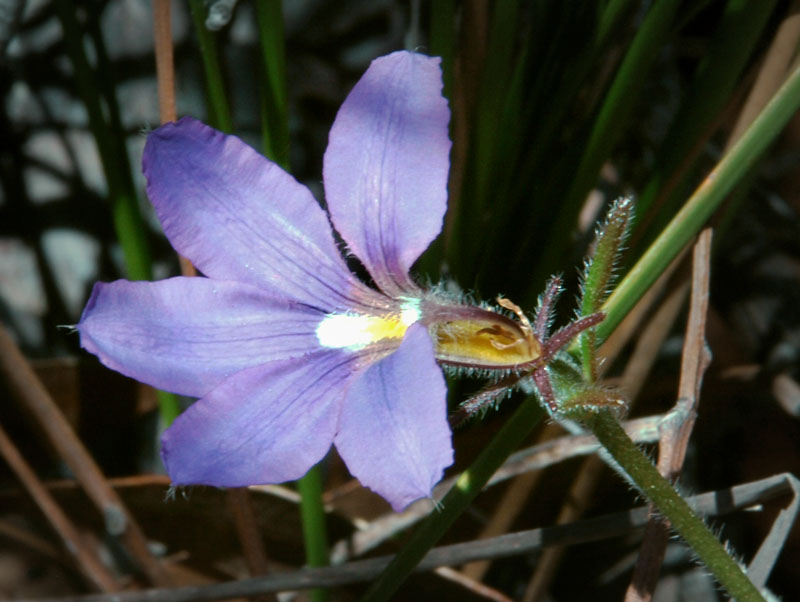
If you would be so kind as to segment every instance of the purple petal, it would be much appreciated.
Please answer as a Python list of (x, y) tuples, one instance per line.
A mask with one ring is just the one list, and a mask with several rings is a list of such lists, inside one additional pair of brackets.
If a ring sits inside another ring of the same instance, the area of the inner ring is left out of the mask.
[(446, 208), (450, 142), (448, 135), (449, 109), (441, 93), (442, 86), (439, 59), (403, 51), (376, 59), (350, 93), (339, 111), (330, 133), (329, 143), (324, 159), (324, 180), (327, 203), (334, 225), (352, 250), (364, 264), (380, 288), (389, 294), (414, 288), (407, 274), (413, 263), (439, 233)]
[(320, 348), (314, 331), (323, 315), (318, 311), (271, 297), (259, 288), (235, 282), (180, 277), (156, 282), (130, 282), (122, 280), (107, 284), (96, 284), (78, 325), (82, 346), (99, 357), (106, 366), (151, 385), (186, 395), (199, 396), (206, 394), (229, 376), (243, 369), (277, 359), (296, 357)]
[(446, 416), (446, 386), (441, 370), (435, 362), (432, 344), (424, 326), (417, 324), (409, 328), (401, 345), (395, 352), (369, 367), (351, 386), (344, 400), (335, 445), (350, 471), (361, 483), (381, 495), (398, 511), (417, 499), (430, 496), (433, 486), (442, 478), (443, 470), (453, 462), (451, 435)]
[(233, 487), (290, 481), (300, 477), (326, 454), (332, 443), (345, 387), (353, 372), (353, 357), (337, 352), (323, 352), (303, 359), (274, 362), (242, 371), (227, 380), (184, 412), (162, 436), (162, 458), (173, 483), (177, 485), (198, 484)]
[(177, 251), (189, 258), (201, 271), (212, 278), (245, 282), (326, 310), (345, 309), (353, 304), (348, 297), (352, 290), (364, 288), (349, 272), (334, 242), (327, 217), (306, 187), (234, 136), (228, 136), (190, 118), (183, 118), (179, 122), (166, 124), (149, 135), (143, 157), (143, 170), (148, 180), (147, 190), (168, 238)]

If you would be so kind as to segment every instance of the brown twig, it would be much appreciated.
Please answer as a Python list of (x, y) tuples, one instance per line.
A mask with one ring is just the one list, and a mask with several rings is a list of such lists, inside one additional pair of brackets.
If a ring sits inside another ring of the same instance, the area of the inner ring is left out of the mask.
[[(670, 264), (625, 317), (620, 324), (598, 350), (598, 355), (607, 359), (601, 367), (601, 375), (602, 369), (611, 365), (613, 361), (634, 337), (640, 335), (645, 321), (648, 317), (652, 308), (661, 298), (664, 290), (683, 259), (686, 251), (684, 249)], [(625, 388), (630, 400), (636, 398), (635, 394)]]
[[(177, 118), (175, 86), (174, 57), (171, 30), (171, 5), (170, 0), (155, 0), (153, 8), (154, 22), (154, 39), (160, 123), (174, 122)], [(178, 255), (181, 272), (183, 276), (196, 276), (197, 272), (191, 261), (182, 256)]]
[[(523, 510), (530, 495), (543, 474), (543, 470), (532, 470), (516, 477), (509, 486), (501, 499), (496, 505), (493, 515), (477, 538), (481, 539), (497, 536), (509, 531), (510, 527)], [(476, 580), (482, 580), (490, 566), (490, 560), (467, 564), (462, 570), (464, 575)], [(553, 440), (564, 431), (555, 422), (547, 425), (537, 440), (539, 445)]]
[(91, 583), (101, 591), (108, 592), (118, 591), (120, 588), (113, 576), (102, 563), (97, 555), (83, 540), (79, 532), (58, 505), (0, 426), (0, 453), (25, 487), (41, 511), (61, 538), (68, 552), (73, 555), (81, 570)]
[(145, 536), (119, 497), (108, 484), (99, 468), (82, 444), (4, 327), (0, 326), (0, 374), (9, 385), (10, 390), (38, 424), (49, 442), (73, 473), (104, 518), (107, 531), (110, 535), (120, 537), (126, 548), (150, 581), (155, 584), (167, 584), (167, 578), (162, 568), (149, 552)]
[(800, 0), (794, 0), (788, 11), (786, 16), (777, 29), (772, 42), (766, 53), (764, 61), (759, 71), (752, 89), (740, 113), (735, 126), (726, 145), (726, 150), (733, 145), (766, 105), (785, 80), (792, 62), (795, 58), (798, 41), (800, 37)]
[(68, 567), (72, 567), (71, 559), (69, 558), (57, 547), (44, 538), (14, 524), (6, 520), (0, 520), (0, 537), (12, 540), (19, 545), (41, 556), (48, 558)]
[(162, 124), (176, 120), (175, 84), (173, 52), (171, 29), (171, 13), (170, 0), (155, 0), (153, 6), (154, 40), (160, 120)]
[[(249, 573), (253, 576), (265, 575), (270, 572), (268, 559), (261, 534), (261, 530), (257, 522), (250, 493), (247, 488), (235, 488), (226, 491), (226, 502), (233, 519), (235, 529), (242, 547), (245, 560), (247, 564)], [(269, 595), (262, 598), (264, 600), (278, 600), (275, 596)]]
[(457, 584), (462, 587), (487, 600), (492, 600), (495, 602), (513, 602), (513, 600), (498, 590), (490, 587), (480, 582), (480, 580), (472, 578), (459, 571), (457, 571), (449, 567), (441, 567), (435, 570), (436, 574), (446, 580)]
[[(166, 475), (148, 474), (142, 475), (132, 475), (120, 477), (110, 477), (105, 480), (113, 489), (120, 489), (140, 487), (155, 485), (161, 485), (167, 488), (171, 482)], [(53, 492), (64, 491), (70, 491), (80, 487), (81, 484), (72, 479), (59, 479), (57, 480), (50, 480), (43, 482), (43, 486), (49, 491)], [(18, 492), (9, 488), (0, 489), (0, 500), (11, 496), (18, 495)]]
[[(602, 473), (603, 461), (595, 454), (584, 461), (577, 476), (573, 481), (556, 521), (557, 525), (568, 524), (578, 519), (585, 511), (592, 498), (592, 494)], [(550, 548), (543, 552), (539, 558), (534, 572), (529, 582), (523, 597), (523, 602), (531, 602), (542, 599), (553, 578), (567, 547), (563, 545)]]
[[(572, 524), (522, 531), (489, 539), (443, 546), (432, 549), (416, 567), (414, 572), (423, 572), (442, 566), (453, 566), (482, 559), (508, 557), (534, 553), (550, 545), (572, 545), (620, 536), (645, 527), (650, 512), (646, 506), (628, 511), (584, 520)], [(297, 571), (218, 584), (118, 593), (115, 597), (116, 602), (197, 602), (259, 595), (264, 593), (339, 586), (373, 580), (391, 561), (390, 555), (335, 566), (302, 569)], [(800, 484), (793, 475), (785, 473), (761, 480), (687, 498), (689, 505), (701, 515), (712, 516), (727, 513), (784, 496), (800, 489)], [(41, 598), (35, 602), (107, 602), (107, 597), (94, 595), (68, 597), (46, 600)]]
[[(491, 518), (476, 539), (484, 539), (500, 535), (509, 531), (512, 524), (523, 510), (531, 493), (542, 476), (542, 471), (533, 471), (521, 475), (515, 478), (508, 487), (500, 501), (496, 504)], [(462, 573), (465, 577), (478, 581), (482, 580), (491, 566), (489, 559), (468, 564), (463, 567)], [(551, 432), (555, 432), (554, 428)]]
[(671, 331), (677, 317), (684, 306), (689, 290), (689, 282), (685, 281), (678, 284), (663, 300), (648, 322), (642, 330), (621, 378), (621, 387), (625, 394), (632, 400), (636, 399), (645, 383), (666, 339)]

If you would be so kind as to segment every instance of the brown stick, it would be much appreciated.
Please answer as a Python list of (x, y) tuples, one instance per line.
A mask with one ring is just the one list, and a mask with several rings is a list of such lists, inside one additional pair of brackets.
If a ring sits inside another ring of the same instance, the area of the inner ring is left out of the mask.
[(0, 326), (0, 376), (7, 382), (12, 393), (28, 411), (45, 435), (49, 442), (73, 473), (91, 500), (103, 515), (108, 533), (119, 537), (148, 579), (155, 585), (167, 585), (168, 580), (161, 566), (149, 553), (145, 536), (118, 496), (108, 484), (99, 468), (84, 447), (4, 327)]
[(85, 544), (77, 530), (41, 482), (2, 428), (0, 426), (0, 453), (17, 476), (47, 519), (63, 541), (68, 552), (73, 555), (79, 566), (91, 583), (102, 592), (113, 592), (122, 589), (91, 548)]
[(154, 40), (160, 120), (162, 124), (176, 120), (175, 83), (174, 70), (173, 49), (171, 31), (171, 23), (170, 0), (155, 0), (153, 7), (154, 23)]
[[(500, 501), (496, 504), (493, 515), (478, 535), (478, 539), (483, 539), (500, 535), (509, 531), (513, 523), (523, 511), (530, 494), (536, 486), (544, 473), (542, 470), (534, 470), (520, 475), (515, 478), (504, 493)], [(462, 569), (462, 573), (467, 577), (477, 581), (481, 581), (490, 568), (490, 560), (484, 560), (465, 565)], [(555, 424), (548, 424), (536, 442), (540, 444), (553, 440), (564, 431)]]
[(43, 537), (13, 523), (7, 520), (0, 520), (0, 538), (8, 539), (38, 555), (55, 561), (67, 567), (72, 568), (71, 559), (67, 557), (61, 549)]
[[(261, 535), (261, 531), (257, 522), (250, 493), (247, 488), (234, 488), (227, 491), (226, 496), (227, 506), (233, 518), (235, 528), (242, 547), (246, 563), (251, 576), (261, 576), (270, 573), (268, 558)], [(274, 594), (266, 594), (260, 599), (265, 600), (278, 600)]]
[[(155, 0), (153, 7), (154, 23), (154, 39), (160, 124), (176, 121), (177, 117), (176, 105), (174, 59), (171, 30), (171, 9), (170, 0)], [(179, 255), (178, 257), (182, 276), (195, 276), (197, 273), (195, 268), (189, 260)]]
[[(433, 548), (415, 568), (414, 572), (422, 572), (443, 566), (455, 566), (481, 559), (517, 556), (535, 553), (551, 545), (571, 545), (625, 535), (646, 525), (648, 510), (645, 506), (628, 511), (587, 519), (572, 524), (521, 531), (486, 540), (472, 541)], [(263, 577), (197, 586), (190, 586), (167, 589), (123, 592), (114, 597), (119, 602), (193, 602), (228, 599), (265, 593), (338, 586), (373, 580), (391, 561), (391, 556), (380, 556), (336, 566), (308, 568)], [(793, 494), (797, 491), (797, 479), (787, 472), (764, 479), (686, 498), (689, 504), (699, 515), (714, 516), (725, 514)], [(108, 596), (91, 595), (44, 599), (39, 597), (35, 602), (107, 602)]]

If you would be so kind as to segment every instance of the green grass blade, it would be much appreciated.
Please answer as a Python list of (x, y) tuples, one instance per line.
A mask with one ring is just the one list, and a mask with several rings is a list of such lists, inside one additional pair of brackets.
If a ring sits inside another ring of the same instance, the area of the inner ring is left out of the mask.
[[(90, 19), (89, 27), (97, 50), (100, 75), (96, 76), (90, 66), (82, 44), (83, 36), (77, 19), (74, 3), (70, 0), (65, 0), (54, 5), (64, 33), (64, 42), (74, 70), (76, 86), (89, 115), (89, 126), (97, 146), (111, 202), (113, 225), (122, 250), (128, 277), (133, 280), (150, 280), (152, 276), (152, 261), (147, 239), (147, 229), (138, 205), (138, 200), (130, 169), (130, 165), (110, 68), (99, 26)], [(181, 411), (175, 394), (156, 390), (162, 422), (168, 426)], [(105, 98), (110, 123), (106, 121), (101, 102), (101, 97)]]
[(90, 129), (96, 143), (112, 206), (113, 221), (118, 239), (121, 245), (129, 278), (135, 280), (147, 280), (151, 278), (151, 256), (147, 241), (146, 228), (140, 212), (126, 159), (118, 154), (120, 146), (124, 141), (117, 140), (105, 117), (101, 102), (102, 94), (95, 75), (90, 66), (83, 47), (83, 34), (76, 16), (76, 9), (72, 0), (66, 0), (53, 4), (64, 32), (63, 39), (73, 68), (77, 90), (87, 110)]
[(195, 27), (195, 31), (201, 52), (206, 79), (209, 108), (209, 122), (218, 129), (227, 133), (232, 132), (232, 124), (230, 111), (226, 95), (220, 64), (216, 35), (208, 30), (205, 25), (206, 11), (203, 0), (189, 0), (190, 10)]
[(603, 306), (607, 317), (598, 327), (598, 337), (601, 341), (612, 332), (622, 319), (667, 266), (699, 230), (727, 195), (763, 154), (800, 107), (800, 67), (797, 67), (760, 114), (732, 148), (724, 156), (665, 229), (628, 273)]
[[(310, 469), (306, 475), (297, 481), (297, 485), (301, 498), (300, 506), (305, 545), (306, 560), (309, 567), (327, 566), (329, 562), (329, 556), (327, 532), (324, 506), (322, 502), (323, 484), (321, 466), (318, 464)], [(328, 590), (320, 589), (311, 589), (311, 597), (313, 602), (325, 602), (328, 598)]]
[(282, 0), (266, 0), (256, 2), (257, 20), (261, 50), (267, 85), (263, 87), (262, 104), (262, 131), (263, 149), (266, 156), (288, 170), (289, 164), (288, 99), (283, 15)]
[(443, 89), (445, 98), (452, 99), (453, 77), (453, 71), (456, 43), (456, 0), (440, 0), (442, 1), (431, 2), (429, 51), (431, 56), (438, 56), (442, 58)]

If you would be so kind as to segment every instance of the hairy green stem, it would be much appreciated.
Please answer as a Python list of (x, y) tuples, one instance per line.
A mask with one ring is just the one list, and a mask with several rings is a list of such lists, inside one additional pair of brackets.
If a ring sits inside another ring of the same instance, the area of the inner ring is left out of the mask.
[(730, 595), (740, 602), (764, 602), (764, 598), (736, 562), (726, 551), (724, 547), (675, 489), (658, 471), (655, 466), (633, 442), (618, 422), (609, 412), (602, 411), (590, 416), (586, 422), (598, 439), (647, 497), (670, 522), (672, 526), (690, 546)]
[[(611, 208), (603, 225), (598, 229), (593, 253), (587, 261), (582, 280), (580, 315), (584, 317), (598, 312), (608, 295), (616, 264), (629, 230), (633, 212), (633, 201), (627, 198), (616, 201)], [(578, 338), (584, 381), (592, 383), (597, 380), (596, 332), (594, 328), (582, 332)]]

